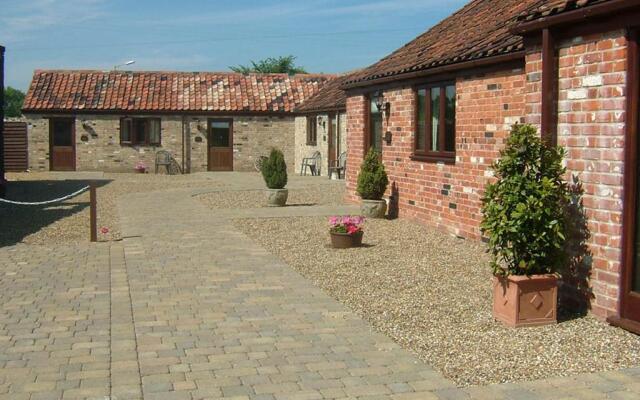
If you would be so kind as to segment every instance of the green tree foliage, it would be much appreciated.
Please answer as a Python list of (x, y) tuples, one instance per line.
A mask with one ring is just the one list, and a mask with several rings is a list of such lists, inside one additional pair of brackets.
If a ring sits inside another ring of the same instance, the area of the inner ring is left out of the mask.
[(277, 149), (272, 149), (268, 158), (262, 163), (261, 171), (266, 184), (269, 189), (282, 189), (286, 186), (288, 177), (287, 176), (287, 168), (283, 153)]
[(380, 200), (385, 192), (389, 182), (384, 166), (380, 159), (380, 155), (375, 149), (371, 148), (367, 154), (361, 166), (357, 184), (357, 193), (362, 199), (371, 200)]
[(22, 108), (25, 96), (25, 93), (17, 89), (8, 86), (5, 90), (5, 97), (4, 101), (5, 115), (7, 117), (20, 117), (22, 114), (21, 110)]
[(492, 267), (495, 275), (528, 275), (554, 273), (562, 267), (565, 257), (563, 250), (567, 228), (565, 209), (571, 198), (569, 188), (564, 179), (565, 169), (561, 164), (566, 151), (561, 147), (551, 147), (541, 140), (534, 127), (527, 125), (515, 125), (499, 160), (493, 164), (493, 168), (497, 182), (487, 185), (483, 200), (483, 220), (481, 226), (482, 232), (488, 235), (490, 251), (493, 256)]
[(245, 74), (252, 73), (285, 73), (290, 75), (299, 74), (305, 74), (308, 72), (302, 67), (294, 65), (296, 57), (289, 55), (290, 56), (270, 57), (256, 62), (251, 60), (251, 66), (238, 65), (230, 67), (232, 71)]

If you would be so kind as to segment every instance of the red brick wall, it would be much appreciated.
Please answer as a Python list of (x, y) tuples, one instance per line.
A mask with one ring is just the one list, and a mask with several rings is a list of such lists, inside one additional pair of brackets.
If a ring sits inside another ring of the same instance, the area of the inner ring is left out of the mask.
[[(414, 161), (410, 159), (414, 144), (414, 92), (410, 86), (384, 91), (385, 99), (391, 103), (391, 113), (384, 126), (393, 133), (392, 145), (383, 144), (383, 159), (390, 181), (397, 183), (399, 194), (399, 215), (430, 225), (459, 236), (476, 239), (480, 238), (479, 222), (481, 218), (480, 201), (484, 184), (492, 176), (488, 167), (496, 158), (513, 123), (522, 121), (525, 111), (525, 76), (523, 70), (517, 69), (458, 79), (456, 83), (457, 102), (456, 111), (456, 163), (452, 164)], [(350, 96), (347, 102), (348, 124), (348, 159), (347, 186), (350, 200), (357, 200), (355, 193), (357, 174), (363, 155), (363, 140), (365, 129), (365, 105), (363, 96)]]
[[(564, 146), (568, 152), (566, 164), (570, 174), (577, 174), (585, 187), (584, 203), (589, 221), (589, 229), (591, 233), (590, 248), (593, 258), (591, 284), (595, 298), (592, 302), (592, 312), (599, 317), (606, 317), (617, 312), (621, 261), (622, 207), (625, 105), (626, 56), (626, 41), (621, 31), (575, 38), (559, 44), (559, 93), (558, 116), (558, 144)], [(530, 49), (527, 58), (527, 122), (539, 124), (541, 59), (539, 49)]]

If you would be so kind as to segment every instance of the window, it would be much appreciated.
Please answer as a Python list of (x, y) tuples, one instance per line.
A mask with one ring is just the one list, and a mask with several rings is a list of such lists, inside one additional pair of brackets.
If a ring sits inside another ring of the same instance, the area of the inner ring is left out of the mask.
[(308, 116), (307, 119), (307, 145), (314, 146), (317, 144), (317, 116)]
[(383, 123), (383, 116), (381, 112), (378, 108), (374, 96), (370, 96), (368, 100), (368, 136), (367, 140), (368, 148), (374, 148), (378, 153), (382, 153), (382, 141), (383, 133), (382, 135)]
[(159, 118), (122, 118), (120, 122), (120, 141), (121, 145), (136, 145), (159, 146), (161, 145), (161, 124)]
[(231, 121), (215, 120), (209, 121), (210, 127), (211, 137), (209, 143), (210, 147), (219, 147), (228, 148), (230, 147), (231, 129)]
[(439, 161), (453, 161), (455, 157), (455, 120), (456, 98), (455, 84), (436, 84), (417, 88), (416, 97), (416, 108), (415, 158)]

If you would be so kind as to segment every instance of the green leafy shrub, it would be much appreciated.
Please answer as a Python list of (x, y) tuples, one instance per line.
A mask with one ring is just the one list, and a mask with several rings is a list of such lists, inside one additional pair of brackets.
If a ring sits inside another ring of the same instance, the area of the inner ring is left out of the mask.
[(565, 208), (570, 200), (569, 188), (563, 177), (566, 169), (561, 164), (566, 151), (561, 147), (551, 147), (541, 140), (534, 127), (527, 125), (515, 125), (499, 160), (494, 163), (493, 168), (497, 181), (487, 186), (482, 201), (483, 220), (481, 226), (482, 232), (488, 235), (490, 250), (493, 256), (492, 267), (495, 275), (528, 275), (554, 273), (562, 266), (565, 258), (563, 250), (567, 227)]
[(366, 155), (361, 167), (357, 182), (357, 193), (362, 199), (371, 200), (380, 200), (385, 192), (389, 182), (384, 166), (380, 160), (380, 154), (372, 147)]
[(266, 184), (269, 189), (282, 189), (286, 186), (288, 177), (287, 176), (287, 167), (285, 162), (283, 153), (277, 149), (272, 149), (268, 158), (263, 163), (261, 167), (261, 172)]

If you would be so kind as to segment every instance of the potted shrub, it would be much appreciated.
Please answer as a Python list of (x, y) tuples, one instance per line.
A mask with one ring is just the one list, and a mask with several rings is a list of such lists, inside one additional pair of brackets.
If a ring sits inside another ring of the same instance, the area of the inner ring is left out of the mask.
[(361, 207), (361, 214), (366, 217), (375, 218), (384, 218), (387, 207), (386, 201), (382, 199), (389, 182), (384, 166), (381, 161), (379, 153), (372, 148), (366, 155), (361, 167), (357, 182), (357, 194), (362, 198)]
[(288, 196), (288, 190), (283, 188), (287, 185), (287, 167), (285, 162), (283, 153), (277, 149), (272, 149), (268, 158), (264, 160), (261, 167), (261, 171), (267, 187), (267, 201), (269, 206), (285, 206)]
[(493, 312), (495, 318), (510, 326), (542, 325), (557, 322), (557, 274), (565, 258), (562, 250), (565, 239), (566, 223), (564, 209), (570, 198), (569, 188), (563, 178), (566, 169), (561, 164), (565, 153), (563, 148), (549, 146), (541, 140), (534, 127), (527, 125), (515, 125), (500, 158), (493, 166), (497, 180), (486, 187), (482, 205), (483, 219), (481, 226), (482, 232), (488, 236), (489, 251), (492, 255), (494, 297)]
[(362, 244), (363, 231), (362, 226), (365, 219), (361, 216), (333, 216), (329, 218), (329, 231), (333, 248), (349, 248), (359, 246)]
[(147, 168), (145, 164), (141, 161), (138, 161), (134, 168), (137, 173), (146, 173)]

